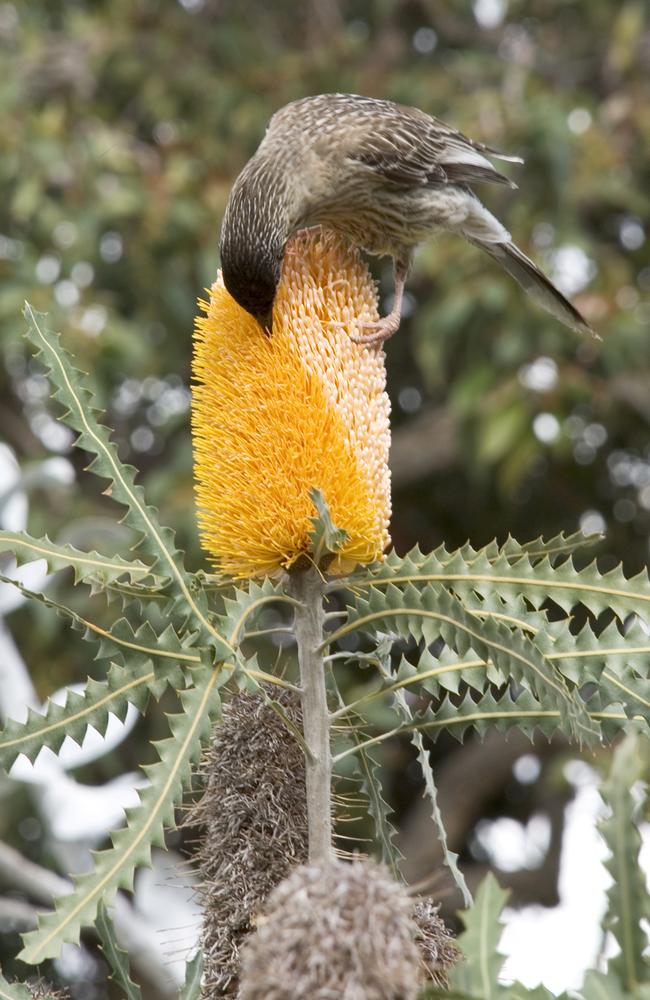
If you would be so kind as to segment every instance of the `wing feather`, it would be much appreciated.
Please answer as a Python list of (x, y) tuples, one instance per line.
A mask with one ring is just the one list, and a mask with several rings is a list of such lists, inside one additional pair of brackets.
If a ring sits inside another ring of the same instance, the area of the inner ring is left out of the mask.
[(363, 106), (365, 113), (350, 131), (349, 158), (356, 159), (394, 183), (428, 185), (448, 182), (463, 183), (486, 181), (517, 187), (511, 180), (495, 168), (488, 156), (521, 163), (521, 158), (501, 153), (489, 146), (472, 140), (459, 131), (417, 109), (380, 101)]

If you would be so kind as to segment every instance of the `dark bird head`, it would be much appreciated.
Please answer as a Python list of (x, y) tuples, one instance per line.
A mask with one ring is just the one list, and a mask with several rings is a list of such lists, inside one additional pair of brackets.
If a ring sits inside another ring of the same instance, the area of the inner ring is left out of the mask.
[(229, 241), (222, 236), (221, 253), (221, 262), (223, 279), (227, 290), (240, 306), (256, 318), (264, 329), (272, 334), (272, 312), (277, 286), (280, 280), (282, 257), (269, 252), (269, 248), (262, 245), (235, 248), (229, 245)]
[(278, 181), (278, 173), (273, 161), (258, 154), (248, 163), (235, 182), (229, 198), (221, 229), (220, 250), (223, 280), (228, 291), (243, 308), (257, 319), (264, 328), (271, 332), (273, 303), (280, 278), (285, 245), (291, 229), (287, 214), (286, 186)]

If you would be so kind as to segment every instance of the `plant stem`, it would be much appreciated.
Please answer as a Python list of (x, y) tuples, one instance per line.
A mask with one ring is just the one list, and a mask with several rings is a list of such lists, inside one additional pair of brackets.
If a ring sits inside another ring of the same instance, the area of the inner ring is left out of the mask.
[(289, 590), (299, 603), (295, 606), (294, 625), (300, 669), (304, 739), (309, 751), (305, 760), (309, 847), (308, 854), (310, 863), (328, 862), (332, 857), (331, 787), (331, 757), (329, 735), (329, 715), (327, 701), (322, 646), (325, 616), (323, 602), (325, 586), (317, 570), (311, 567), (306, 570), (293, 571), (290, 576)]

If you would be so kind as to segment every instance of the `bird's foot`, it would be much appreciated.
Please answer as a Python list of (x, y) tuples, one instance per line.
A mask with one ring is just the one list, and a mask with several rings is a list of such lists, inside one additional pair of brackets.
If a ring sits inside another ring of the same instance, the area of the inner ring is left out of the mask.
[(375, 322), (362, 325), (363, 333), (350, 336), (353, 342), (364, 345), (379, 345), (394, 335), (399, 328), (400, 322), (400, 316), (391, 314)]

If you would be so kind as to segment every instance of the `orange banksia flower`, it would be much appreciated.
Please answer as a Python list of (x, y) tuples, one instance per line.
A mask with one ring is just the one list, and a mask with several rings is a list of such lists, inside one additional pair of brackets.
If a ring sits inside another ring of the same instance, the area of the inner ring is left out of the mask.
[(274, 308), (273, 336), (265, 336), (257, 322), (232, 299), (219, 278), (211, 290), (209, 303), (200, 303), (205, 313), (196, 321), (192, 419), (198, 520), (203, 545), (220, 571), (236, 576), (262, 576), (293, 564), (310, 549), (311, 519), (316, 513), (310, 491), (315, 487), (323, 493), (335, 526), (346, 530), (347, 538), (328, 570), (339, 573), (358, 563), (369, 563), (380, 557), (389, 540), (390, 480), (388, 465), (390, 434), (383, 351), (356, 344), (351, 338), (363, 325), (378, 319), (376, 288), (359, 255), (332, 234), (311, 231), (298, 234), (288, 246)]

